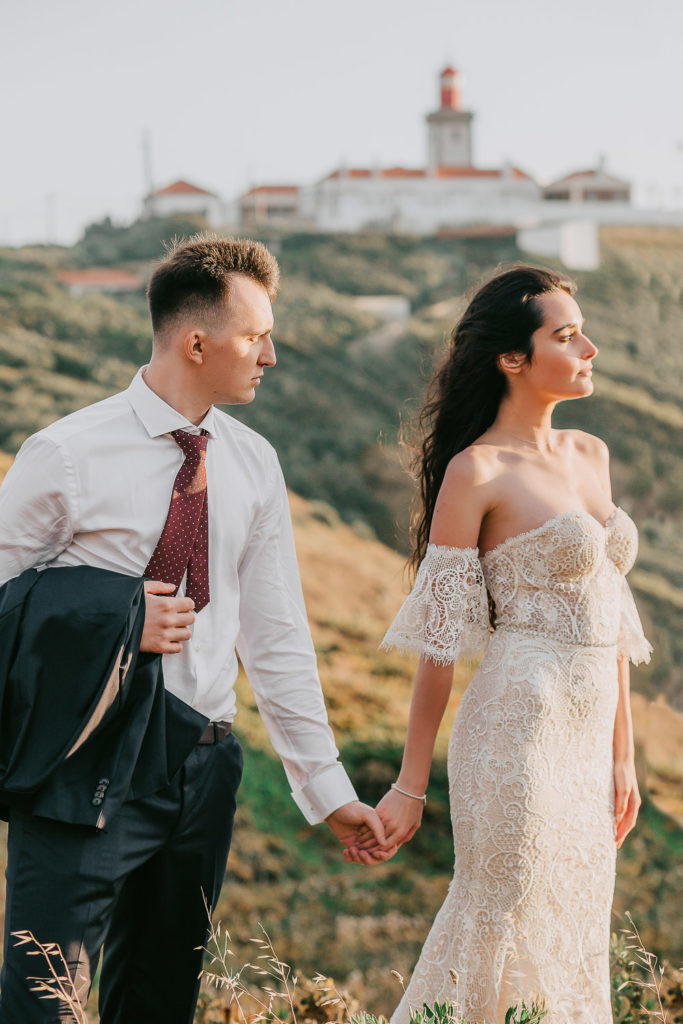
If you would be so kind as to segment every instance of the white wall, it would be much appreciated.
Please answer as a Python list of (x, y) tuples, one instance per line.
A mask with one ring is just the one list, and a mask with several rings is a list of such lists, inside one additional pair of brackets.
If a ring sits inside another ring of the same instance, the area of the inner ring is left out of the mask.
[(559, 258), (569, 268), (575, 270), (596, 270), (600, 263), (599, 236), (598, 224), (594, 221), (581, 220), (558, 223), (547, 223), (520, 229), (517, 233), (517, 243), (521, 249), (535, 256), (550, 256)]
[(420, 178), (388, 179), (377, 177), (358, 179), (342, 178), (326, 179), (306, 190), (302, 198), (302, 213), (322, 230), (339, 231), (354, 231), (372, 227), (408, 233), (432, 233), (443, 227), (472, 223), (513, 223), (538, 216), (539, 188), (533, 181), (503, 178), (462, 178), (458, 179)]
[(232, 204), (225, 204), (217, 197), (199, 193), (183, 193), (149, 197), (143, 203), (144, 216), (156, 216), (163, 217), (179, 215), (196, 215), (206, 217), (210, 225), (217, 226), (225, 223), (225, 210), (230, 208)]

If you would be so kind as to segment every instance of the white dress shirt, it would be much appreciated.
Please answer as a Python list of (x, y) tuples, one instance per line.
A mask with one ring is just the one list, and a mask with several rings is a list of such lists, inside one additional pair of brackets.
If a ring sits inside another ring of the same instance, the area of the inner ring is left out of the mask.
[(141, 577), (164, 528), (175, 478), (185, 456), (170, 435), (171, 430), (208, 431), (207, 476), (209, 519), (210, 601), (196, 616), (191, 640), (184, 642), (182, 652), (163, 656), (163, 673), (167, 689), (211, 719), (232, 721), (236, 708), (234, 686), (238, 671), (236, 650), (242, 660), (272, 743), (283, 762), (296, 802), (311, 825), (357, 796), (340, 762), (326, 713), (301, 590), (284, 479), (273, 447), (261, 436), (213, 406), (198, 428), (149, 389), (139, 371), (126, 391), (67, 416), (30, 437), (21, 448), (0, 489), (0, 584), (30, 567), (89, 565)]

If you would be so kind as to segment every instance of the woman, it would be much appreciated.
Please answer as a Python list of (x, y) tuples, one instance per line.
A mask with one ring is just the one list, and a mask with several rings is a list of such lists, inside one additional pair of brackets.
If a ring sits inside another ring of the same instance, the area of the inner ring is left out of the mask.
[(422, 504), (414, 535), (415, 586), (387, 633), (382, 646), (420, 652), (402, 767), (396, 783), (378, 806), (389, 839), (398, 845), (419, 828), (435, 738), (450, 693), (453, 662), (486, 653), (459, 706), (449, 747), (448, 764), (455, 851), (455, 875), (392, 1024), (405, 1024), (410, 1007), (448, 998), (468, 1021), (503, 1022), (505, 1010), (522, 997), (543, 996), (549, 1009), (548, 1024), (611, 1024), (608, 937), (617, 848), (635, 823), (639, 805), (629, 704), (628, 660), (648, 661), (650, 650), (624, 576), (633, 564), (638, 540), (634, 524), (612, 501), (606, 444), (581, 430), (554, 430), (550, 419), (557, 402), (590, 395), (596, 346), (586, 336), (572, 281), (552, 271), (520, 266), (497, 275), (477, 292), (454, 332), (448, 357), (436, 377), (420, 421), (427, 428), (418, 459)]

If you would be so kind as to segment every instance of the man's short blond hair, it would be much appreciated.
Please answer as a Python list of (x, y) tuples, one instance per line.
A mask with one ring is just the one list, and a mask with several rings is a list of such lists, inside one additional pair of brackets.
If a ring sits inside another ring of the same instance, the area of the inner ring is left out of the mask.
[(214, 320), (217, 313), (223, 310), (230, 293), (229, 276), (234, 273), (244, 274), (261, 285), (266, 291), (271, 301), (275, 299), (279, 284), (279, 268), (275, 258), (265, 245), (255, 240), (222, 238), (214, 234), (202, 233), (174, 243), (153, 273), (147, 288), (147, 296), (155, 335), (163, 334), (168, 328), (182, 319), (196, 318), (201, 325)]

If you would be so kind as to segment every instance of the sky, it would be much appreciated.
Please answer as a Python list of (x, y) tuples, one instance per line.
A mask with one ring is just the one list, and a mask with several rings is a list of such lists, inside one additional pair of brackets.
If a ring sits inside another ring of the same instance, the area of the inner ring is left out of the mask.
[(195, 0), (0, 0), (0, 244), (75, 240), (86, 224), (108, 215), (121, 224), (136, 218), (146, 187), (142, 139), (147, 133), (154, 187), (183, 178), (231, 199), (254, 184), (312, 183), (338, 166), (423, 166), (426, 158), (425, 114), (438, 107), (438, 72), (452, 62), (463, 74), (463, 107), (474, 112), (474, 162), (492, 168), (509, 160), (544, 182), (605, 159), (608, 170), (633, 182), (637, 205), (683, 208), (683, 1), (671, 0), (577, 0), (560, 4), (537, 0)]

